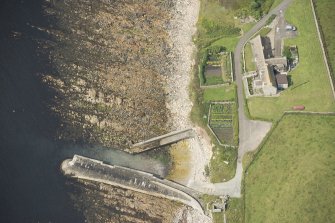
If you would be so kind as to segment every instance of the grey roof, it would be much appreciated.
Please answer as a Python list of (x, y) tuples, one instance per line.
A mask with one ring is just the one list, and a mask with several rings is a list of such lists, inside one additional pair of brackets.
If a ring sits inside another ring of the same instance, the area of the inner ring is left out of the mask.
[(286, 75), (282, 74), (277, 74), (276, 76), (276, 80), (278, 85), (281, 84), (288, 84), (288, 80)]
[(270, 65), (282, 65), (287, 66), (287, 58), (285, 57), (276, 57), (278, 58), (274, 58), (266, 59), (266, 63), (268, 63)]
[(274, 88), (276, 84), (275, 83), (273, 75), (273, 71), (272, 67), (271, 70), (266, 63), (265, 60), (263, 52), (263, 48), (260, 35), (257, 35), (254, 39), (250, 40), (252, 47), (253, 52), (256, 62), (257, 68), (261, 78), (264, 83), (264, 85), (270, 86), (274, 86)]

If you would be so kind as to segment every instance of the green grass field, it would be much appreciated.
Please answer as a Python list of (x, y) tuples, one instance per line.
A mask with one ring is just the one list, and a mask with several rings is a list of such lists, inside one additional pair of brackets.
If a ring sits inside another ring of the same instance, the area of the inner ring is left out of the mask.
[(231, 101), (235, 100), (235, 85), (227, 85), (227, 86), (215, 88), (208, 88), (204, 89), (204, 99), (206, 102), (215, 101), (224, 101), (226, 100)]
[(233, 37), (225, 37), (221, 38), (218, 40), (214, 42), (213, 42), (211, 46), (224, 46), (227, 50), (228, 51), (234, 52), (232, 51), (234, 51), (237, 44), (239, 40), (239, 37), (235, 37), (237, 36)]
[(248, 99), (248, 103), (250, 114), (253, 118), (258, 118), (270, 120), (275, 120), (279, 118), (285, 110), (291, 110), (293, 105), (304, 105), (308, 111), (335, 111), (335, 105), (328, 76), (326, 70), (322, 55), (321, 47), (317, 37), (316, 27), (315, 27), (311, 8), (309, 0), (300, 0), (293, 2), (286, 12), (286, 19), (291, 23), (297, 26), (299, 35), (295, 38), (285, 40), (285, 45), (297, 45), (299, 51), (300, 61), (295, 70), (290, 73), (293, 84), (291, 87), (282, 93), (280, 97), (272, 98), (267, 98), (261, 97)]
[[(331, 0), (314, 0), (316, 13), (319, 21), (319, 26), (321, 26), (321, 30), (323, 37), (323, 42), (326, 48), (328, 59), (329, 66), (330, 66), (332, 71), (333, 79), (335, 79), (335, 73), (334, 75), (335, 69), (335, 28), (334, 24), (335, 18), (335, 13), (333, 13), (335, 9), (335, 1)], [(335, 80), (333, 80), (334, 85), (335, 84)]]
[(274, 223), (279, 222), (302, 223), (300, 222), (309, 223), (319, 222), (326, 223), (335, 222), (335, 204), (334, 200), (335, 188), (335, 116), (328, 116), (295, 114), (295, 115), (285, 115), (247, 170), (245, 181), (245, 223)]
[(242, 25), (240, 25), (240, 26), (244, 33), (248, 32), (256, 23), (257, 22), (249, 22), (251, 23), (246, 23)]
[(206, 86), (213, 85), (223, 84), (224, 82), (222, 78), (222, 76), (216, 76), (206, 77), (205, 75), (205, 81), (204, 85)]
[(253, 53), (252, 52), (252, 48), (250, 43), (247, 43), (245, 46), (244, 50), (245, 64), (245, 70), (246, 72), (255, 71), (256, 69), (256, 65), (254, 61)]
[[(210, 162), (210, 181), (213, 183), (217, 183), (229, 180), (234, 177), (236, 170), (237, 149), (235, 148), (227, 147), (229, 148), (223, 148), (217, 146), (213, 148), (213, 155)], [(228, 161), (227, 165), (224, 161)]]

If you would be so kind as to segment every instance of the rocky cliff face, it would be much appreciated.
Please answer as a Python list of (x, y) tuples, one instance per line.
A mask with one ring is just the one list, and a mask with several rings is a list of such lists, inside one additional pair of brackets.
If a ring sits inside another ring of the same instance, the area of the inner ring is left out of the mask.
[(50, 1), (45, 2), (45, 16), (54, 24), (44, 29), (50, 36), (52, 40), (40, 42), (42, 51), (48, 55), (55, 72), (51, 74), (44, 74), (43, 79), (58, 92), (59, 96), (55, 100), (55, 104), (52, 108), (61, 118), (63, 124), (59, 131), (59, 137), (74, 140), (81, 140), (121, 149), (127, 148), (133, 143), (167, 132), (169, 128), (167, 121), (169, 114), (165, 107), (166, 93), (164, 89), (167, 75), (171, 72), (172, 66), (169, 56), (173, 45), (169, 39), (168, 32), (174, 0), (94, 0)]

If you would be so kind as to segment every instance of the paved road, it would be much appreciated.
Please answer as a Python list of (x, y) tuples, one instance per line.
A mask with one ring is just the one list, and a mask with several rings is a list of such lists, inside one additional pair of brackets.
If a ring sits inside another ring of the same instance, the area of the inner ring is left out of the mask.
[(227, 182), (214, 184), (202, 182), (194, 182), (190, 187), (204, 193), (216, 195), (228, 195), (232, 197), (241, 197), (241, 185), (243, 173), (242, 160), (244, 154), (257, 148), (270, 129), (272, 124), (268, 122), (250, 120), (245, 116), (244, 98), (242, 78), (242, 60), (241, 55), (245, 44), (255, 33), (265, 25), (268, 18), (273, 14), (279, 15), (280, 12), (285, 10), (292, 1), (293, 0), (283, 0), (283, 2), (274, 9), (267, 15), (262, 18), (252, 29), (243, 36), (241, 38), (234, 52), (234, 62), (235, 76), (237, 87), (238, 104), (239, 126), (239, 143), (236, 173), (233, 179)]
[(292, 38), (296, 37), (297, 33), (297, 31), (290, 30), (286, 30), (286, 25), (292, 25), (288, 23), (287, 23), (284, 17), (284, 13), (283, 12), (279, 12), (278, 19), (278, 23), (275, 27), (274, 46), (274, 56), (276, 57), (280, 57), (282, 56), (283, 40), (285, 38)]
[(278, 17), (278, 23), (275, 27), (274, 45), (274, 56), (277, 57), (281, 57), (282, 55), (282, 38), (286, 37), (285, 36), (285, 19), (283, 13), (280, 13)]

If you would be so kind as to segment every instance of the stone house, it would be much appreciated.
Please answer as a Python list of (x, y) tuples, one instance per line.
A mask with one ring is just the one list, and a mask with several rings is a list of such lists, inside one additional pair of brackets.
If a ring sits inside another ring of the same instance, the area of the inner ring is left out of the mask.
[(253, 85), (254, 89), (262, 89), (264, 96), (271, 96), (277, 94), (278, 90), (286, 89), (288, 86), (287, 74), (288, 66), (287, 58), (285, 57), (265, 58), (264, 51), (264, 47), (262, 44), (262, 39), (260, 35), (257, 35), (254, 39), (250, 40), (252, 48), (253, 54), (256, 64), (257, 70), (257, 74), (254, 78)]
[(254, 38), (254, 39), (250, 40), (256, 64), (258, 74), (255, 78), (253, 84), (253, 86), (257, 86), (262, 88), (264, 95), (269, 96), (273, 95), (277, 93), (277, 88), (275, 80), (273, 68), (267, 64), (264, 56), (262, 43), (260, 35), (259, 35)]

